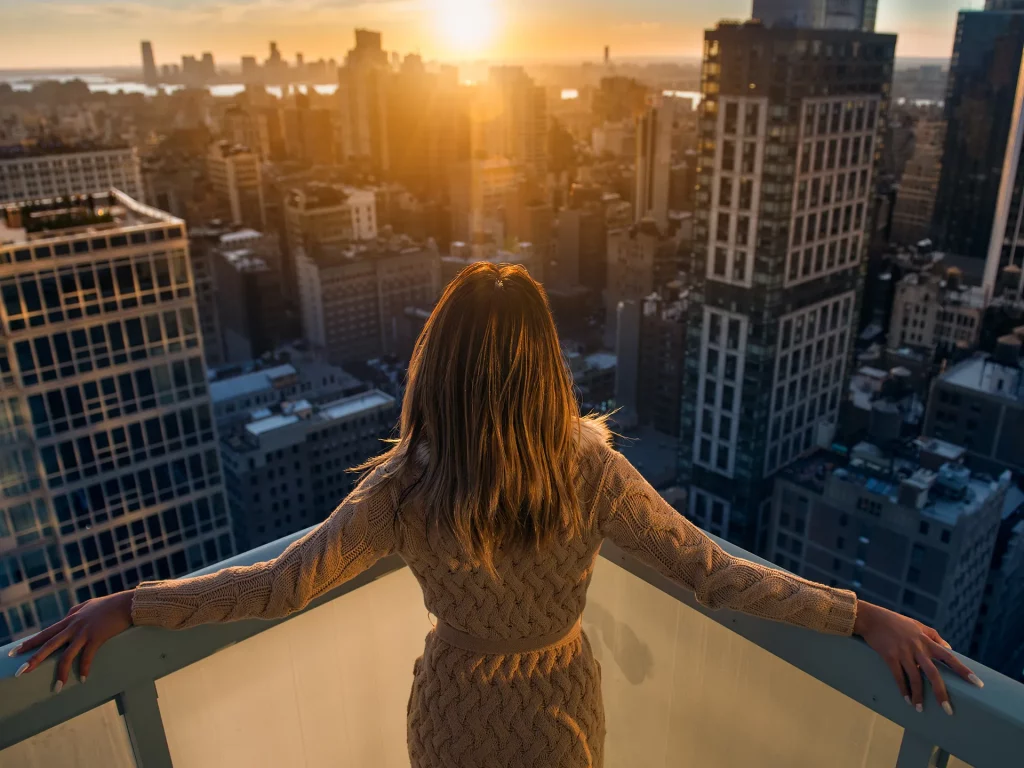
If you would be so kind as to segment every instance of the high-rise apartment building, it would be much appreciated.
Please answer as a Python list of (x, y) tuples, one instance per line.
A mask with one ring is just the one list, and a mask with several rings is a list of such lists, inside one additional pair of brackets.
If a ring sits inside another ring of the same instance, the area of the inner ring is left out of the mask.
[[(960, 11), (944, 106), (947, 126), (933, 226), (937, 245), (948, 252), (983, 259), (988, 255), (1014, 104), (1024, 38), (1024, 11), (994, 10)], [(1019, 164), (1010, 206), (1010, 230), (1014, 229), (1024, 183), (1024, 164)]]
[(0, 500), (0, 643), (60, 619), (72, 604), (135, 586), (142, 580), (176, 577), (234, 554), (194, 298), (184, 222), (111, 191), (111, 198), (91, 207), (54, 202), (7, 206), (0, 224), (0, 320), (3, 332), (0, 361), (4, 493)]
[(945, 136), (945, 123), (941, 121), (922, 121), (917, 122), (914, 131), (915, 147), (900, 180), (892, 218), (891, 240), (903, 243), (916, 243), (931, 236), (934, 212), (942, 166), (942, 155)]
[(653, 105), (636, 121), (636, 159), (635, 218), (637, 222), (650, 216), (663, 231), (667, 230), (672, 162), (672, 124), (673, 118), (671, 106)]
[(106, 195), (109, 189), (116, 188), (135, 200), (143, 200), (143, 186), (138, 152), (134, 148), (96, 145), (82, 143), (76, 145), (50, 144), (0, 149), (0, 204), (45, 199), (55, 199), (68, 195)]
[(156, 65), (152, 45), (150, 41), (141, 41), (141, 52), (143, 68), (143, 80), (146, 85), (153, 86), (157, 85), (159, 81), (157, 66)]
[(259, 156), (249, 148), (223, 141), (212, 144), (207, 155), (207, 169), (212, 189), (225, 218), (233, 224), (263, 230), (266, 224), (261, 164)]
[(998, 479), (973, 473), (963, 463), (964, 449), (940, 440), (926, 439), (888, 451), (865, 441), (840, 454), (822, 450), (790, 466), (776, 481), (771, 514), (770, 558), (783, 567), (812, 580), (855, 590), (860, 597), (917, 619), (936, 630), (955, 647), (966, 647), (973, 635), (1007, 493), (1012, 489), (1009, 471)]
[(769, 26), (840, 29), (851, 30), (874, 31), (877, 9), (877, 0), (754, 0), (753, 4), (752, 17)]
[(1024, 0), (986, 0), (984, 10), (989, 11), (1007, 11), (1024, 10)]
[(401, 321), (407, 307), (430, 307), (440, 295), (441, 257), (436, 250), (418, 245), (402, 237), (391, 241), (335, 246), (325, 246), (299, 251), (296, 266), (298, 276), (299, 300), (304, 338), (316, 348), (323, 351), (331, 363), (342, 364), (395, 354), (406, 346), (401, 336)]
[(705, 34), (697, 208), (695, 215), (694, 255), (689, 267), (688, 355), (681, 433), (681, 481), (689, 490), (690, 511), (715, 503), (725, 511), (721, 531), (749, 550), (764, 546), (764, 532), (773, 475), (824, 440), (836, 424), (857, 311), (858, 291), (879, 138), (886, 119), (896, 37), (849, 31), (765, 27), (757, 24), (722, 24)]
[(272, 541), (296, 530), (316, 524), (325, 519), (354, 487), (360, 476), (349, 470), (381, 452), (384, 440), (390, 436), (398, 418), (397, 400), (381, 391), (373, 390), (334, 401), (314, 405), (307, 399), (288, 400), (254, 412), (248, 422), (228, 430), (223, 439), (223, 450), (226, 486), (239, 547), (247, 549)]

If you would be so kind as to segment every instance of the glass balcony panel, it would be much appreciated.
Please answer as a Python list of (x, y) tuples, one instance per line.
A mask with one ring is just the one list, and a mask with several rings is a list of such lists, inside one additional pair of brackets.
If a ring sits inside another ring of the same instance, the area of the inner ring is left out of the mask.
[(894, 767), (904, 729), (693, 609), (603, 557), (599, 560), (590, 590), (583, 623), (601, 667), (607, 723), (606, 759), (608, 765), (678, 766), (682, 765), (832, 768)]
[(135, 768), (136, 764), (127, 730), (115, 703), (111, 701), (0, 751), (0, 768), (48, 768), (52, 766), (75, 766), (79, 768)]
[(280, 766), (300, 764), (307, 766), (408, 766), (405, 719), (414, 661), (422, 653), (424, 637), (431, 627), (418, 583), (405, 567), (156, 681), (160, 711), (174, 766), (221, 768), (225, 766)]

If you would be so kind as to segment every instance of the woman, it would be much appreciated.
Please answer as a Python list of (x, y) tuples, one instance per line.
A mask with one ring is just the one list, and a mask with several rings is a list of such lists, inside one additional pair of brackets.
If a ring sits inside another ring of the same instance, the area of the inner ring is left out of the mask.
[(97, 647), (132, 624), (181, 629), (208, 622), (284, 617), (393, 552), (402, 555), (421, 585), (428, 610), (438, 618), (416, 667), (408, 714), (408, 747), (413, 766), (601, 766), (605, 729), (599, 670), (579, 623), (601, 540), (607, 537), (658, 571), (693, 590), (700, 602), (839, 635), (859, 634), (884, 657), (908, 702), (923, 708), (921, 670), (931, 681), (940, 704), (952, 713), (934, 658), (978, 683), (933, 629), (834, 589), (728, 555), (664, 501), (622, 455), (614, 451), (603, 420), (580, 417), (544, 292), (521, 267), (474, 264), (450, 283), (420, 336), (410, 366), (398, 440), (389, 451), (368, 463), (362, 483), (321, 526), (287, 548), (276, 560), (189, 579), (143, 583), (130, 592), (88, 601), (75, 607), (64, 620), (23, 643), (19, 651), (38, 649), (19, 675), (67, 644), (58, 668), (57, 689), (65, 683), (76, 655), (84, 683)]

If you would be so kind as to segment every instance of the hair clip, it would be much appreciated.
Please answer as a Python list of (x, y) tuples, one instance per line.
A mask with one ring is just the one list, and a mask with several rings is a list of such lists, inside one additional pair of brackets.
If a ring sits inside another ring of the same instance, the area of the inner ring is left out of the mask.
[(495, 284), (496, 288), (503, 288), (504, 284), (503, 279), (499, 278), (498, 277)]

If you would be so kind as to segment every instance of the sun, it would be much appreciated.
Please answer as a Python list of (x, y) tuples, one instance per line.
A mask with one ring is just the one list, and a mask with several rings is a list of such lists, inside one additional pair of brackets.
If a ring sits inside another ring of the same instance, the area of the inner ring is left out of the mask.
[(498, 15), (495, 0), (433, 0), (430, 4), (434, 25), (448, 53), (462, 55), (483, 53), (494, 39), (498, 24)]

